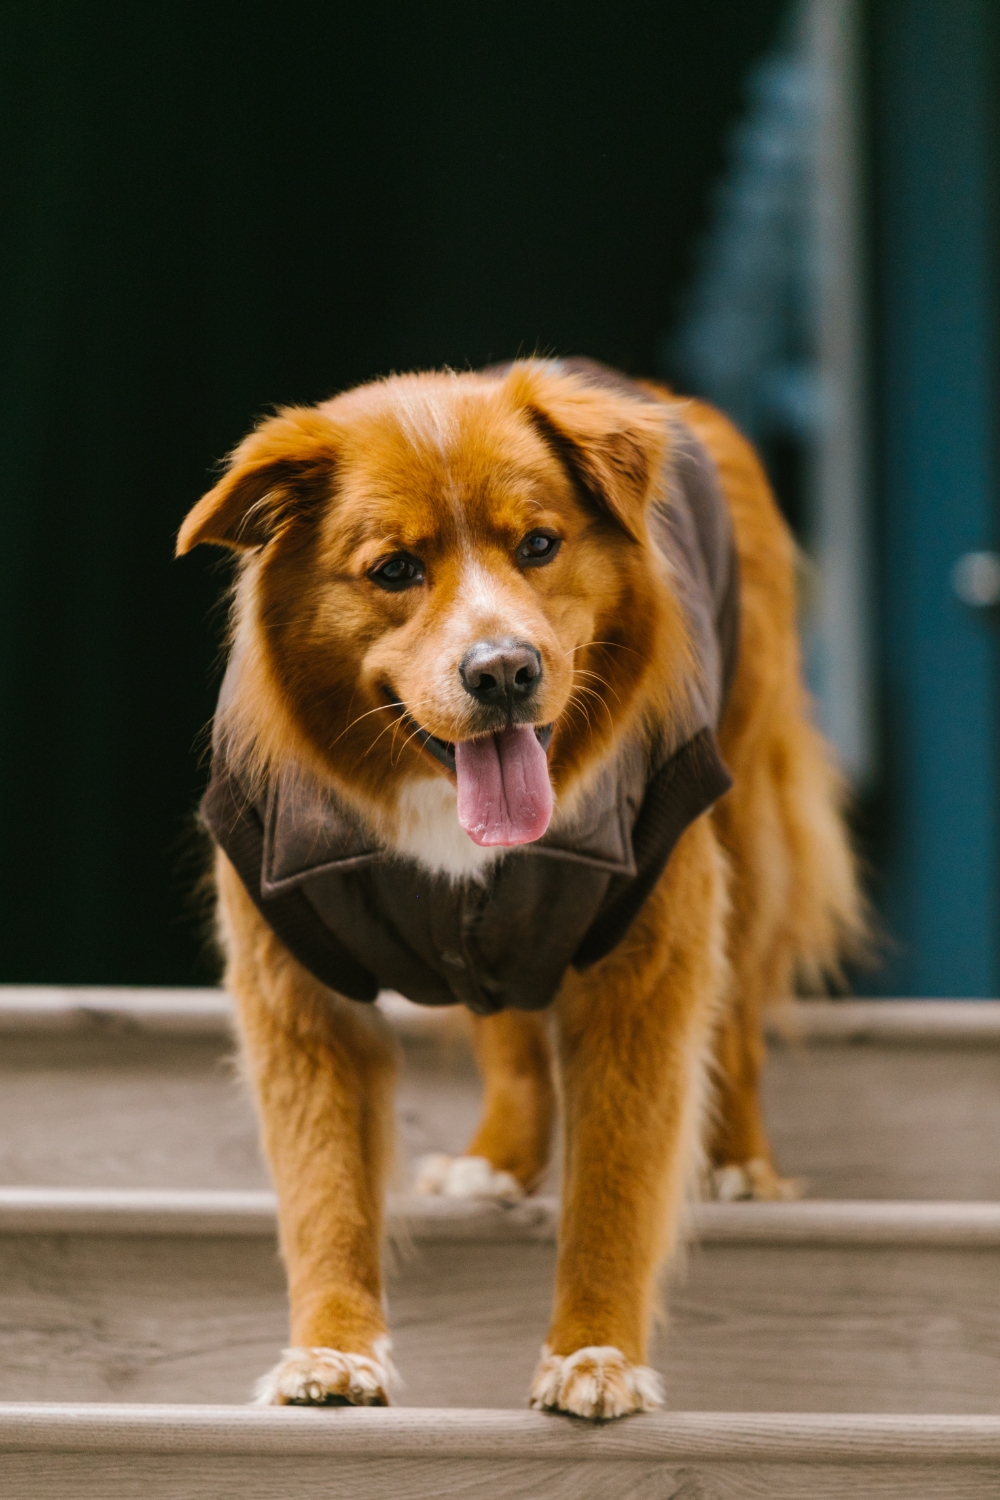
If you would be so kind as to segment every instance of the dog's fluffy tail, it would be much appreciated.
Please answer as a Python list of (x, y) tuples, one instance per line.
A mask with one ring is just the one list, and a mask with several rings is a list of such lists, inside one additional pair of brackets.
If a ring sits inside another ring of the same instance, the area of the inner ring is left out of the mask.
[(803, 684), (797, 626), (795, 547), (754, 450), (724, 416), (699, 402), (687, 404), (683, 415), (712, 451), (730, 505), (741, 569), (741, 629), (738, 667), (720, 733), (723, 752), (734, 774), (735, 788), (719, 803), (715, 821), (732, 863), (734, 913), (733, 958), (745, 976), (752, 965), (763, 984), (762, 1002), (783, 999), (793, 987), (811, 993), (842, 982), (844, 961), (864, 957), (869, 950), (869, 922), (844, 821), (845, 788), (830, 749), (812, 721), (811, 706)]

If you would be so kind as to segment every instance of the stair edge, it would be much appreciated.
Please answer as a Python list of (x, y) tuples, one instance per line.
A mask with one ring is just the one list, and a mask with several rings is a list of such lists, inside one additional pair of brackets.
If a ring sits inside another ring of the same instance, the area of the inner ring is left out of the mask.
[(575, 1458), (763, 1460), (794, 1462), (1000, 1462), (1000, 1416), (957, 1416), (678, 1412), (646, 1415), (637, 1420), (590, 1427), (555, 1416), (523, 1411), (432, 1409), (341, 1409), (334, 1412), (284, 1408), (5, 1403), (0, 1405), (0, 1451), (110, 1451), (323, 1454), (412, 1458), (442, 1455), (441, 1443), (447, 1443), (447, 1456), (485, 1459), (510, 1456), (513, 1441), (519, 1458)]

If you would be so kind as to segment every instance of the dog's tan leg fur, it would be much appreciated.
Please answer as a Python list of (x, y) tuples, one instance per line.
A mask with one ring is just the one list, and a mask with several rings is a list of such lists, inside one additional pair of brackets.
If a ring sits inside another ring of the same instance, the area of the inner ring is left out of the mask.
[(338, 997), (307, 973), (262, 920), (227, 858), (219, 853), (216, 865), (220, 926), (227, 953), (226, 983), (236, 1003), (244, 1062), (256, 1094), (264, 1145), (278, 1197), (280, 1243), (287, 1270), (291, 1313), (290, 1348), (279, 1365), (259, 1383), (258, 1399), (268, 1404), (343, 1402), (354, 1404), (386, 1404), (394, 1377), (382, 1301), (381, 1258), (384, 1184), (392, 1147), (392, 1095), (396, 1071), (396, 1048), (385, 1019), (376, 1008)]
[(660, 1404), (659, 1380), (644, 1364), (659, 1264), (673, 1247), (687, 1186), (698, 1164), (707, 1062), (725, 982), (725, 871), (711, 822), (703, 816), (684, 833), (662, 879), (619, 949), (586, 973), (569, 975), (555, 1005), (565, 1129), (563, 1201), (554, 1310), (547, 1343), (531, 1392), (532, 1405), (593, 1417), (614, 1417)]
[(482, 1120), (467, 1150), (467, 1155), (485, 1157), (494, 1169), (511, 1173), (528, 1192), (534, 1189), (548, 1165), (555, 1109), (555, 1097), (545, 1023), (538, 1015), (508, 1010), (490, 1018), (473, 1017), (473, 1046), (484, 1086), (484, 1110)]

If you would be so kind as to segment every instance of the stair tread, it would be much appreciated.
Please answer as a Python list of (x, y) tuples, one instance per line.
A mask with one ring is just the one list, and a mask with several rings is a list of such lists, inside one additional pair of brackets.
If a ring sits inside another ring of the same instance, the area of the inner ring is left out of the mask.
[(40, 1033), (118, 1027), (159, 1034), (227, 1037), (232, 1032), (232, 1003), (222, 989), (160, 989), (117, 987), (0, 986), (0, 1034), (31, 1032)]
[(881, 1459), (943, 1457), (958, 1461), (1000, 1461), (1000, 1416), (812, 1413), (669, 1412), (645, 1414), (641, 1420), (588, 1427), (529, 1410), (430, 1408), (341, 1408), (331, 1411), (227, 1405), (82, 1403), (0, 1403), (0, 1452), (42, 1446), (65, 1450), (206, 1451), (366, 1454), (381, 1455), (390, 1443), (394, 1458), (416, 1458), (446, 1442), (453, 1457), (506, 1456), (514, 1442), (520, 1451), (553, 1457), (600, 1456), (666, 1458), (690, 1457), (745, 1458), (749, 1447), (760, 1457)]
[[(221, 990), (54, 989), (0, 986), (0, 1182), (26, 1184), (264, 1189), (269, 1184), (252, 1109), (232, 1063), (233, 1043), (229, 1001)], [(780, 1024), (800, 1040), (772, 1036), (762, 1096), (780, 1167), (816, 1199), (1000, 1200), (1000, 1002), (852, 1001), (803, 1003), (789, 1010)], [(388, 994), (379, 1000), (404, 1043), (404, 1065), (396, 1099), (399, 1152), (397, 1189), (409, 1181), (413, 1160), (428, 1151), (460, 1152), (476, 1127), (481, 1097), (462, 1010), (420, 1007)], [(554, 1174), (541, 1191), (557, 1190)]]
[(79, 1500), (238, 1500), (272, 1500), (273, 1495), (293, 1493), (303, 1500), (441, 1500), (477, 1500), (484, 1494), (519, 1500), (604, 1500), (604, 1496), (670, 1495), (740, 1500), (838, 1500), (846, 1493), (864, 1494), (870, 1500), (993, 1500), (1000, 1436), (995, 1418), (732, 1417), (708, 1412), (682, 1412), (593, 1427), (527, 1412), (341, 1411), (334, 1413), (163, 1408), (135, 1415), (119, 1407), (81, 1416), (50, 1409), (31, 1422), (0, 1409), (0, 1450), (4, 1451), (5, 1492), (22, 1500), (49, 1500), (53, 1493), (71, 1493)]
[[(690, 1234), (702, 1243), (937, 1244), (1000, 1246), (1000, 1202), (811, 1200), (773, 1203), (701, 1203), (691, 1207)], [(212, 1235), (269, 1235), (275, 1232), (275, 1194), (266, 1190), (87, 1189), (42, 1187), (0, 1187), (0, 1233), (130, 1233)], [(538, 1196), (512, 1205), (467, 1198), (390, 1195), (388, 1201), (389, 1230), (406, 1233), (415, 1240), (555, 1240), (558, 1217), (558, 1199)]]

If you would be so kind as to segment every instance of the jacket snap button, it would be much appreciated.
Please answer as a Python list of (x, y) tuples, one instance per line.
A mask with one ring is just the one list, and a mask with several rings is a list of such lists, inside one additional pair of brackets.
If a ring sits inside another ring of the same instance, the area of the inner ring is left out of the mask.
[(459, 954), (449, 950), (441, 951), (440, 956), (443, 962), (448, 965), (457, 969), (465, 969), (466, 965), (465, 961)]

